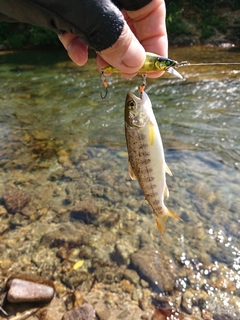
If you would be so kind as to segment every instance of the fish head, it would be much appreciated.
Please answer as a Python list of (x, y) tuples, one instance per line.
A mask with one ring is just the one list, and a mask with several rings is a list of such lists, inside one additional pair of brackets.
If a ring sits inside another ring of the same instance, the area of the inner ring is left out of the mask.
[(149, 107), (152, 108), (150, 100), (147, 94), (143, 91), (141, 94), (141, 98), (137, 97), (133, 93), (129, 92), (127, 94), (125, 102), (125, 121), (129, 126), (134, 127), (144, 127), (147, 123), (149, 120), (148, 113), (147, 111)]

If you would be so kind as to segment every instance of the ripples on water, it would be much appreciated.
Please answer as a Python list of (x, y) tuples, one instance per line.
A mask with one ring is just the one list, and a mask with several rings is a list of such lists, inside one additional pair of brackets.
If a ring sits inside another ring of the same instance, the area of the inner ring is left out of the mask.
[[(178, 70), (185, 78), (184, 82), (167, 75), (157, 80), (149, 79), (147, 88), (161, 132), (168, 164), (174, 174), (173, 178), (167, 178), (170, 194), (167, 206), (183, 218), (183, 223), (169, 219), (167, 231), (163, 238), (159, 236), (151, 211), (145, 203), (137, 183), (130, 182), (127, 175), (127, 162), (124, 132), (123, 109), (126, 92), (130, 90), (136, 92), (141, 79), (126, 80), (114, 75), (108, 78), (109, 94), (106, 100), (100, 100), (99, 91), (104, 90), (92, 59), (84, 68), (78, 68), (61, 55), (53, 62), (51, 53), (1, 55), (0, 112), (0, 133), (1, 195), (9, 188), (20, 188), (38, 199), (35, 204), (39, 211), (46, 207), (55, 208), (55, 212), (70, 211), (78, 199), (89, 199), (97, 203), (103, 212), (120, 215), (113, 229), (117, 239), (129, 239), (131, 232), (140, 237), (148, 236), (147, 246), (172, 255), (180, 270), (175, 282), (175, 289), (183, 294), (182, 309), (191, 313), (195, 305), (202, 308), (199, 301), (204, 301), (204, 307), (216, 314), (225, 314), (235, 319), (240, 308), (240, 246), (239, 242), (240, 202), (240, 128), (239, 124), (240, 114), (240, 67), (186, 67)], [(186, 60), (193, 62), (216, 62), (231, 61), (240, 62), (239, 53), (209, 48), (172, 49), (169, 56), (179, 61)], [(1, 228), (0, 235), (6, 235), (7, 227), (18, 224), (25, 226), (20, 217), (0, 215)], [(62, 179), (55, 178), (54, 192), (47, 192), (51, 175), (60, 170)], [(34, 228), (34, 221), (44, 221), (40, 213), (23, 219)], [(110, 261), (114, 246), (107, 249), (103, 243), (100, 251), (107, 251), (98, 258), (104, 260), (105, 254)], [(95, 226), (95, 232), (108, 233), (108, 227)], [(129, 227), (127, 216), (133, 214), (135, 227)], [(67, 193), (69, 200), (70, 209), (62, 209)], [(16, 233), (9, 232), (9, 239), (16, 237)], [(55, 223), (54, 215), (48, 221)], [(36, 197), (42, 191), (43, 197)], [(16, 265), (16, 270), (22, 269)]]

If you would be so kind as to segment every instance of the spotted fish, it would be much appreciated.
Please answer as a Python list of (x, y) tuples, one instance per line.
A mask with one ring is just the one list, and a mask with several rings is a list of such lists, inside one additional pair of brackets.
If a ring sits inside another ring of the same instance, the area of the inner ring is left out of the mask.
[(171, 216), (180, 220), (182, 220), (167, 208), (164, 203), (164, 198), (170, 196), (166, 182), (166, 171), (170, 176), (172, 174), (165, 161), (163, 146), (157, 122), (152, 109), (151, 101), (145, 91), (143, 91), (140, 99), (130, 92), (126, 95), (125, 108), (125, 131), (129, 160), (129, 173), (132, 180), (137, 179), (144, 194), (146, 199), (151, 206), (152, 207), (158, 228), (161, 234), (165, 232), (167, 216)]

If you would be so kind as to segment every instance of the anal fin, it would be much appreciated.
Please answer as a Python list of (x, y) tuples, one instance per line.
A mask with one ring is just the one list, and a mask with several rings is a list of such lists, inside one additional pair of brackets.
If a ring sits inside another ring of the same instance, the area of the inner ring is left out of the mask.
[(171, 176), (173, 176), (172, 172), (171, 171), (166, 162), (165, 163), (165, 169), (167, 173)]

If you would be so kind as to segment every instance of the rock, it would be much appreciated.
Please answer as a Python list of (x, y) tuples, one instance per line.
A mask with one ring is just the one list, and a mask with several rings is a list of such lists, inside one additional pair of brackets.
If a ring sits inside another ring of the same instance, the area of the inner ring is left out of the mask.
[(118, 267), (117, 265), (111, 264), (101, 264), (101, 263), (97, 261), (98, 262), (94, 262), (94, 269), (95, 267), (94, 273), (95, 277), (98, 282), (102, 282), (106, 284), (119, 283), (121, 280), (122, 279), (124, 270), (123, 267)]
[(88, 303), (86, 303), (81, 306), (75, 308), (67, 312), (66, 312), (62, 318), (62, 320), (91, 320), (95, 319), (95, 311), (93, 307)]
[(170, 319), (179, 320), (185, 319), (183, 317), (183, 314), (173, 309), (167, 308), (157, 308), (154, 313), (152, 317), (152, 320), (166, 320)]
[(6, 208), (9, 213), (13, 213), (14, 214), (19, 212), (29, 203), (31, 198), (30, 195), (21, 190), (17, 189), (10, 189), (3, 194), (4, 203)]
[(6, 216), (7, 215), (7, 211), (4, 206), (0, 205), (0, 216)]
[(133, 293), (134, 289), (134, 285), (132, 283), (131, 284), (129, 280), (123, 279), (122, 281), (121, 279), (120, 286), (120, 287), (124, 292)]
[(134, 284), (135, 285), (137, 285), (139, 281), (140, 277), (139, 276), (135, 270), (127, 269), (126, 269), (124, 273), (124, 278), (128, 280)]
[(188, 290), (183, 293), (181, 306), (183, 311), (189, 314), (193, 313), (192, 312), (193, 304), (194, 293), (196, 292), (191, 292), (191, 290)]
[(12, 303), (35, 302), (47, 303), (51, 301), (54, 295), (55, 291), (54, 286), (52, 282), (41, 277), (33, 275), (12, 275), (8, 280), (6, 284), (7, 296), (7, 301)]
[(71, 212), (71, 216), (72, 218), (81, 220), (87, 224), (91, 223), (97, 220), (99, 214), (99, 210), (98, 206), (93, 203), (93, 202), (89, 200), (85, 200), (80, 202), (75, 205)]
[(52, 135), (51, 131), (49, 130), (40, 131), (36, 130), (34, 133), (34, 139), (42, 141), (46, 140), (47, 141), (51, 139)]
[(63, 275), (62, 280), (68, 287), (72, 288), (76, 288), (79, 286), (84, 284), (88, 291), (91, 287), (93, 282), (93, 276), (89, 273), (84, 271), (74, 270), (70, 270), (68, 273)]
[(127, 239), (122, 238), (118, 240), (115, 246), (115, 257), (116, 259), (118, 264), (123, 264), (128, 265), (130, 261), (130, 257), (132, 253), (134, 253), (136, 249), (132, 246), (132, 242), (128, 241), (128, 239)]
[(173, 290), (175, 283), (175, 279), (177, 279), (178, 273), (177, 267), (174, 262), (172, 257), (169, 253), (165, 252), (159, 251), (153, 248), (144, 247), (137, 252), (132, 254), (131, 259), (131, 263), (132, 267), (136, 270), (141, 277), (148, 282), (149, 282), (153, 289), (159, 292), (170, 292)]
[(202, 316), (204, 320), (213, 320), (213, 316), (211, 312), (206, 309), (203, 309), (202, 312)]
[(0, 263), (0, 268), (3, 269), (8, 269), (12, 266), (13, 262), (11, 259), (6, 257), (7, 258), (1, 258)]
[(86, 226), (82, 225), (75, 226), (74, 224), (70, 223), (67, 222), (60, 225), (58, 224), (54, 226), (54, 224), (51, 229), (53, 229), (52, 230), (48, 232), (42, 237), (41, 242), (43, 244), (51, 248), (56, 247), (60, 247), (67, 244), (71, 246), (72, 247), (79, 247), (84, 244), (88, 244), (89, 235), (86, 230)]
[(110, 317), (111, 313), (109, 309), (108, 309), (104, 303), (99, 302), (95, 305), (94, 305), (98, 319), (101, 320), (108, 320)]

